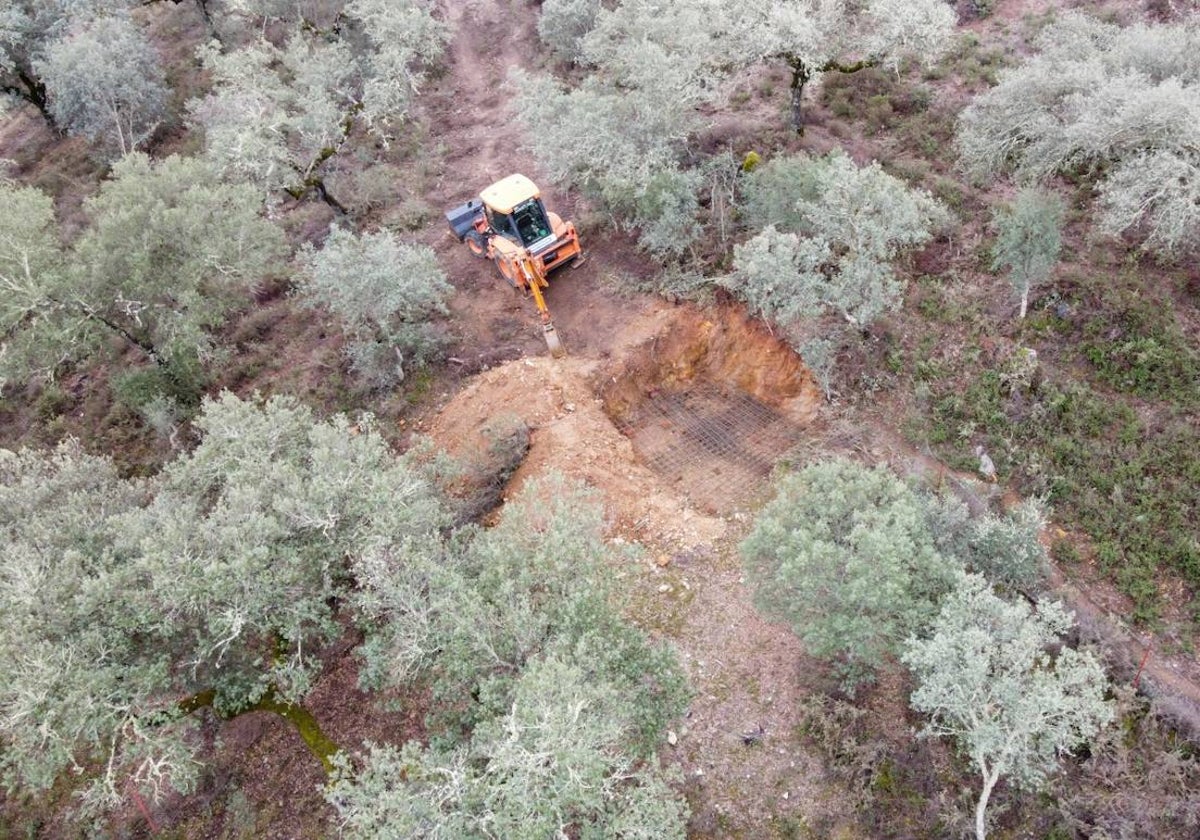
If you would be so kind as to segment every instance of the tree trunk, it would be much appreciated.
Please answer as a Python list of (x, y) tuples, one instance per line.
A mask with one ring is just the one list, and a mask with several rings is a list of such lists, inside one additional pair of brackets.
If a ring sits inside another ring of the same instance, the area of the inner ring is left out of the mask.
[(805, 128), (803, 109), (803, 97), (805, 86), (811, 78), (812, 72), (804, 62), (799, 60), (795, 60), (791, 62), (792, 76), (790, 87), (791, 94), (790, 109), (790, 125), (797, 134), (803, 136)]
[(84, 301), (78, 299), (70, 300), (61, 300), (51, 297), (49, 301), (62, 308), (75, 311), (90, 320), (105, 327), (123, 338), (132, 345), (140, 349), (161, 368), (165, 368), (169, 366), (168, 360), (161, 355), (153, 343), (147, 339), (141, 338), (135, 335), (128, 329), (105, 315)]
[[(323, 731), (311, 713), (300, 705), (279, 701), (272, 689), (256, 702), (231, 714), (225, 715), (214, 711), (220, 719), (229, 720), (250, 712), (267, 711), (278, 715), (290, 723), (298, 732), (311, 752), (321, 763), (326, 773), (333, 773), (332, 757), (339, 751), (339, 747)], [(178, 710), (187, 716), (201, 708), (214, 708), (215, 690), (209, 689), (184, 699), (177, 704)]]
[(313, 187), (320, 199), (334, 210), (339, 216), (344, 218), (348, 215), (348, 211), (346, 207), (331, 194), (322, 179), (314, 179)]
[(976, 840), (986, 840), (986, 808), (993, 789), (998, 780), (999, 774), (998, 770), (984, 773), (983, 785), (975, 812)]
[(806, 85), (812, 78), (815, 72), (826, 72), (835, 71), (848, 74), (878, 65), (879, 61), (877, 57), (869, 57), (850, 64), (844, 64), (836, 60), (830, 60), (815, 70), (801, 60), (790, 56), (787, 61), (792, 69), (790, 115), (790, 123), (793, 130), (799, 135), (803, 136), (805, 129), (805, 123), (803, 109), (803, 96)]
[(40, 112), (50, 129), (56, 133), (61, 133), (59, 127), (49, 109), (47, 92), (45, 84), (30, 71), (18, 68), (15, 72), (17, 78), (20, 82), (21, 86), (12, 85), (6, 86), (6, 90), (33, 105)]

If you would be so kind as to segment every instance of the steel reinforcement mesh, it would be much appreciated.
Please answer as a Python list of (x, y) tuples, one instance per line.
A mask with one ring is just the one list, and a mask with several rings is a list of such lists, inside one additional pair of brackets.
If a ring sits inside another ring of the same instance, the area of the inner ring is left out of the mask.
[(801, 429), (745, 392), (702, 381), (689, 390), (675, 393), (658, 392), (615, 423), (630, 440), (640, 460), (703, 511), (723, 515), (748, 506), (766, 494), (766, 480), (777, 460), (798, 442)]

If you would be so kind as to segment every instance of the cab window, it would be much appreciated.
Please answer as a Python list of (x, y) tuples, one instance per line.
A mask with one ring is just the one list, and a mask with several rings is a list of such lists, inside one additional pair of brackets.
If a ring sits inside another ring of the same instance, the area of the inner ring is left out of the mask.
[(487, 213), (489, 224), (494, 231), (511, 239), (516, 240), (517, 238), (511, 217), (507, 214), (488, 209)]
[(544, 210), (540, 201), (535, 198), (518, 205), (513, 211), (513, 220), (523, 245), (528, 246), (551, 234), (551, 229)]

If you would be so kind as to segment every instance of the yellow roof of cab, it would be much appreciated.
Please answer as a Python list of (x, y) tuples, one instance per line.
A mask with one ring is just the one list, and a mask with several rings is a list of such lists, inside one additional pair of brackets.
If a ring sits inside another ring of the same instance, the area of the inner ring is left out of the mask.
[(514, 207), (528, 199), (538, 197), (539, 193), (538, 189), (530, 179), (520, 174), (512, 174), (486, 188), (481, 192), (481, 197), (485, 204), (497, 212), (506, 213), (511, 213)]

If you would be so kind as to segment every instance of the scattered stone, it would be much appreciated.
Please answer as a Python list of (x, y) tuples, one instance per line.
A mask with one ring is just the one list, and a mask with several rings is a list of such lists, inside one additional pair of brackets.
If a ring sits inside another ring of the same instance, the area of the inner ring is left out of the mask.
[(570, 412), (575, 412), (576, 408), (575, 404), (571, 403), (565, 403), (564, 406), (565, 411)]
[(742, 743), (746, 746), (754, 746), (760, 744), (765, 734), (765, 729), (760, 723), (755, 729), (741, 734)]
[(975, 448), (975, 453), (979, 458), (979, 465), (978, 469), (981, 475), (989, 482), (997, 482), (997, 477), (996, 468), (992, 460), (981, 444)]
[(671, 585), (663, 583), (658, 588), (658, 592), (663, 594), (667, 593), (671, 591)]
[(674, 746), (678, 743), (678, 738), (677, 734), (673, 730), (669, 730), (667, 734), (667, 740), (669, 745)]

